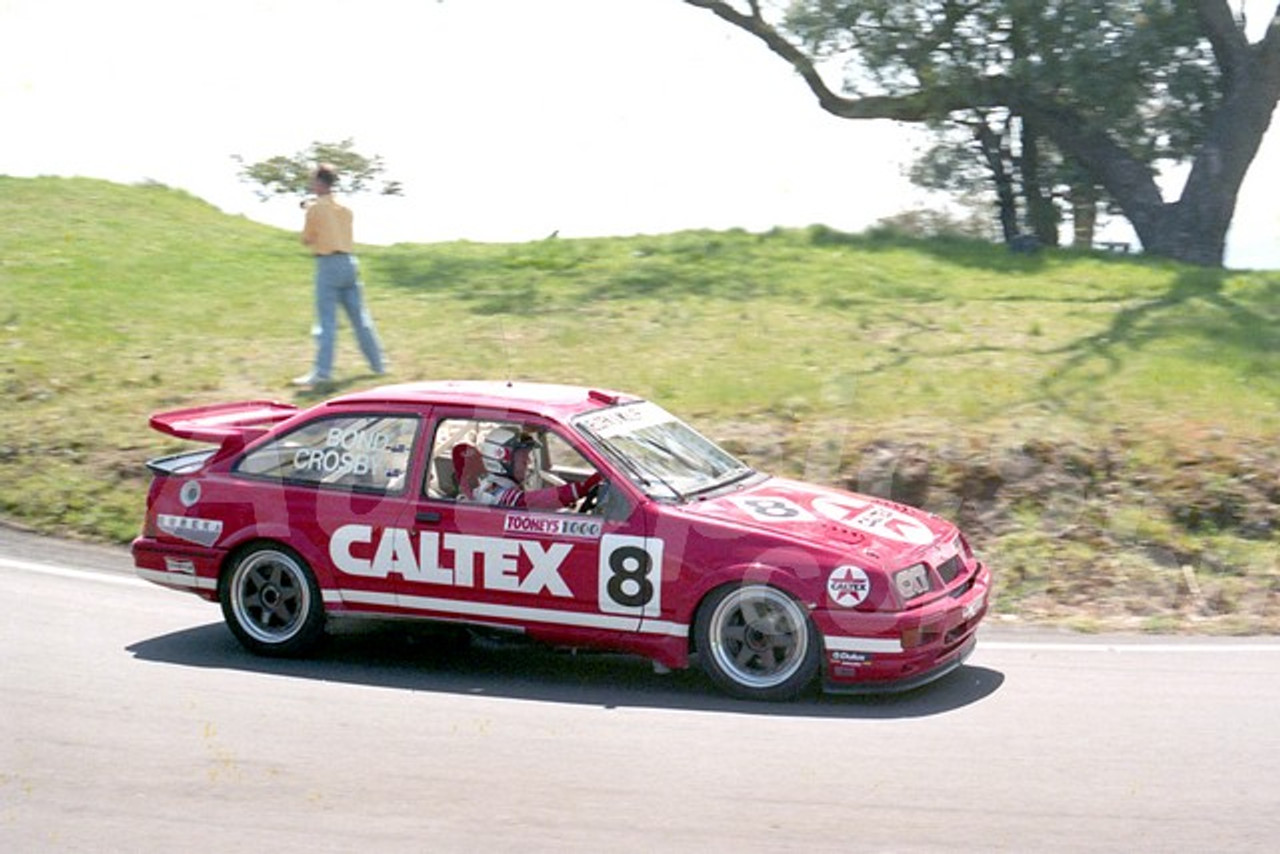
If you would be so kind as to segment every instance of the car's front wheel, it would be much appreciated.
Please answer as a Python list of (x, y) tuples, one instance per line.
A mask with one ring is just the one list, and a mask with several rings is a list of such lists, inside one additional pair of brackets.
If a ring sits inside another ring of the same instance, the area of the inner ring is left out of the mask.
[(821, 640), (801, 604), (782, 590), (763, 584), (745, 584), (740, 586), (728, 586), (715, 591), (700, 610), (695, 625), (695, 637), (701, 665), (713, 682), (732, 695), (755, 700), (786, 700), (795, 698), (811, 683), (819, 667)]
[(219, 597), (225, 620), (240, 643), (254, 653), (271, 656), (300, 656), (314, 648), (324, 635), (325, 615), (321, 595), (314, 577), (304, 561), (291, 550), (281, 546), (264, 544), (249, 549), (237, 556), (220, 581)]

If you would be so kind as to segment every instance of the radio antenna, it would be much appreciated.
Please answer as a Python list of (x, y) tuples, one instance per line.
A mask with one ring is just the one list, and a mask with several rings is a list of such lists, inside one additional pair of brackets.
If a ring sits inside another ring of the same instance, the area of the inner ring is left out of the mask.
[(498, 323), (503, 351), (506, 362), (506, 375), (508, 388), (513, 384), (513, 365), (509, 342), (505, 330), (505, 324), (501, 316), (498, 316)]

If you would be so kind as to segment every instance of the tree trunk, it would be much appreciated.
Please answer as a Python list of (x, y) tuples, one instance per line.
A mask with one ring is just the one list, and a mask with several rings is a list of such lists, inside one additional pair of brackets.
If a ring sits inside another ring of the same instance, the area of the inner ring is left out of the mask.
[(1046, 194), (1041, 182), (1041, 160), (1037, 132), (1032, 122), (1024, 118), (1021, 122), (1021, 169), (1023, 193), (1027, 205), (1028, 221), (1032, 232), (1041, 246), (1055, 247), (1059, 245), (1058, 228), (1058, 215), (1050, 195)]
[(1006, 165), (1006, 159), (1001, 135), (994, 131), (984, 119), (974, 127), (974, 135), (991, 175), (997, 198), (997, 210), (1003, 238), (1006, 244), (1012, 244), (1021, 232), (1018, 223), (1016, 196), (1012, 177)]
[(1086, 180), (1074, 182), (1071, 189), (1071, 201), (1073, 221), (1073, 248), (1085, 250), (1092, 248), (1096, 230), (1098, 194), (1095, 186)]
[(1075, 160), (1103, 186), (1129, 220), (1147, 253), (1203, 266), (1222, 267), (1227, 236), (1240, 188), (1267, 130), (1280, 93), (1280, 18), (1273, 21), (1264, 40), (1249, 46), (1225, 3), (1200, 0), (1196, 10), (1223, 72), (1223, 99), (1212, 119), (1204, 141), (1193, 160), (1189, 176), (1178, 202), (1164, 202), (1152, 170), (1122, 149), (1102, 131), (1088, 126), (1075, 112), (1031, 100), (1026, 106), (1061, 150)]
[(1180, 200), (1165, 203), (1152, 170), (1121, 149), (1102, 132), (1082, 127), (1076, 116), (1045, 109), (1038, 117), (1048, 133), (1064, 153), (1078, 162), (1098, 180), (1131, 223), (1146, 253), (1203, 266), (1222, 267), (1226, 236), (1233, 215), (1240, 186), (1270, 122), (1270, 111), (1263, 108), (1269, 96), (1272, 106), (1277, 98), (1259, 93), (1246, 97), (1238, 91), (1226, 100), (1218, 112), (1206, 140), (1197, 153)]
[(1180, 200), (1163, 208), (1159, 227), (1138, 232), (1146, 249), (1152, 253), (1207, 266), (1221, 266), (1227, 234), (1236, 205), (1239, 190), (1269, 126), (1279, 86), (1260, 77), (1230, 90), (1219, 111), (1210, 133), (1198, 152)]

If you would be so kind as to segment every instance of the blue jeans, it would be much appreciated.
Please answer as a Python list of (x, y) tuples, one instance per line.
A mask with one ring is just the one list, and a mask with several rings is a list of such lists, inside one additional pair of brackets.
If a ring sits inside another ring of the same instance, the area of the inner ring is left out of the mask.
[(313, 376), (317, 381), (330, 379), (334, 356), (338, 304), (342, 306), (354, 330), (362, 352), (375, 373), (382, 373), (385, 369), (381, 345), (372, 318), (363, 303), (363, 287), (359, 277), (358, 262), (354, 256), (346, 254), (316, 256), (315, 285), (316, 325), (312, 328), (317, 344)]

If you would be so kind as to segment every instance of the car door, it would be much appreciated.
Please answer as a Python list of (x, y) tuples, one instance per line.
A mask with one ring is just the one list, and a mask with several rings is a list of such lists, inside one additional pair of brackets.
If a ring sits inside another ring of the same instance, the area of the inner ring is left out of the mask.
[(539, 483), (530, 485), (543, 488), (570, 480), (579, 481), (598, 471), (613, 488), (620, 480), (564, 429), (542, 418), (459, 410), (440, 410), (432, 426), (427, 476), (411, 520), (421, 553), (419, 574), (405, 579), (399, 590), (401, 606), (422, 613), (526, 628), (563, 637), (586, 633), (635, 631), (645, 613), (657, 613), (657, 588), (646, 575), (659, 562), (649, 552), (636, 502), (616, 493), (607, 501), (608, 512), (584, 513), (567, 508), (556, 511), (482, 505), (468, 499), (454, 464), (459, 444), (478, 449), (488, 431), (513, 426), (539, 438)]

